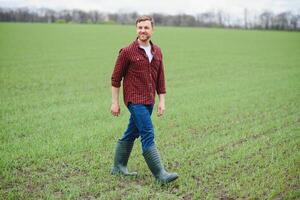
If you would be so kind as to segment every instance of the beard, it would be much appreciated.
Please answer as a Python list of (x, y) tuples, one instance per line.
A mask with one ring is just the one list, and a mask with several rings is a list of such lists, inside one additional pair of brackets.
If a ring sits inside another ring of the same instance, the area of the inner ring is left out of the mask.
[(139, 35), (138, 34), (138, 38), (139, 40), (144, 42), (145, 41), (149, 40), (151, 37), (151, 36), (143, 34)]

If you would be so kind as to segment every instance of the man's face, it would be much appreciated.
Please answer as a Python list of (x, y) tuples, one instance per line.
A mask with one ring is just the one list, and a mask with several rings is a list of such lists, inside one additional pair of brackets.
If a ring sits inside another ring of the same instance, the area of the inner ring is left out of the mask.
[(151, 21), (147, 20), (146, 21), (142, 21), (138, 23), (137, 23), (136, 27), (137, 35), (139, 40), (145, 42), (150, 39), (153, 33), (153, 27), (151, 25)]

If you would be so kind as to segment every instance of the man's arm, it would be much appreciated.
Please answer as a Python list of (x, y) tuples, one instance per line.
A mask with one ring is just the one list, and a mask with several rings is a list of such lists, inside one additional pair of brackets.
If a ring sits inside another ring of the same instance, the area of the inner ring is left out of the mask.
[(119, 94), (120, 88), (112, 86), (112, 99), (111, 112), (113, 116), (119, 116), (120, 114), (119, 96)]
[(158, 109), (157, 114), (158, 116), (162, 116), (164, 114), (165, 110), (165, 100), (166, 90), (165, 81), (164, 68), (163, 61), (161, 61), (160, 67), (159, 67), (157, 83), (157, 88), (156, 88), (159, 99)]
[(126, 53), (122, 48), (119, 52), (118, 58), (117, 58), (114, 70), (111, 78), (112, 90), (112, 99), (111, 112), (113, 116), (119, 116), (120, 114), (119, 95), (120, 88), (122, 79), (124, 76), (127, 69), (128, 63), (126, 57)]

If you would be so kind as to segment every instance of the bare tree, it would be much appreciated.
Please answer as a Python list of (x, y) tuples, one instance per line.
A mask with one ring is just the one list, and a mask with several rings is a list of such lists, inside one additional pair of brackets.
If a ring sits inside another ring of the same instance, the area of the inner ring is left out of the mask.
[(153, 13), (152, 16), (156, 25), (163, 25), (163, 23), (164, 15), (162, 14), (157, 13)]
[(221, 27), (225, 27), (225, 23), (224, 25), (225, 19), (226, 17), (224, 12), (221, 10), (220, 9), (217, 13), (218, 21), (219, 26)]
[(216, 13), (210, 12), (205, 12), (197, 15), (197, 20), (200, 26), (204, 26), (208, 27), (215, 26), (217, 23), (217, 18), (215, 14)]
[(269, 11), (267, 11), (263, 12), (261, 15), (260, 13), (259, 20), (260, 18), (260, 23), (263, 29), (270, 29), (272, 26), (272, 20), (273, 22), (272, 17), (273, 19), (274, 15), (273, 13)]
[(45, 9), (45, 16), (47, 20), (48, 23), (51, 23), (55, 21), (55, 11), (50, 9)]
[(246, 7), (244, 10), (244, 28), (247, 29), (248, 29), (248, 11)]
[(59, 18), (63, 19), (63, 20), (67, 23), (72, 21), (72, 12), (68, 10), (62, 10), (59, 14)]
[(300, 28), (300, 15), (293, 15), (291, 19), (291, 23), (293, 31), (294, 30), (299, 30)]
[(284, 30), (288, 30), (290, 26), (291, 22), (292, 16), (290, 12), (283, 12), (275, 16), (274, 21), (273, 19), (275, 26), (276, 29)]

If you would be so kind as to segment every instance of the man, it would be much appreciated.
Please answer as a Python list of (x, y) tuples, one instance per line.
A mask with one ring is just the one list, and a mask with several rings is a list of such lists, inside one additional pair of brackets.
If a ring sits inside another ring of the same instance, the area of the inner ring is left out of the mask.
[(155, 101), (155, 92), (159, 95), (158, 116), (163, 116), (165, 109), (165, 95), (166, 91), (165, 86), (164, 69), (162, 61), (162, 54), (159, 47), (155, 45), (150, 41), (153, 31), (153, 21), (151, 17), (147, 16), (141, 16), (136, 21), (136, 25), (137, 39), (128, 46), (120, 50), (111, 79), (112, 85), (112, 99), (111, 112), (113, 116), (120, 116), (119, 94), (122, 78), (123, 80), (123, 89), (124, 101), (131, 115), (127, 129), (124, 133), (123, 137), (118, 141), (115, 154), (114, 164), (111, 174), (119, 173), (123, 175), (129, 175), (134, 176), (138, 173), (128, 171), (127, 166), (128, 161), (135, 139), (141, 137), (143, 155), (148, 166), (158, 182), (163, 183), (168, 183), (178, 178), (177, 173), (168, 173), (164, 168), (161, 162), (159, 154), (154, 142), (154, 131), (151, 119), (152, 112)]

